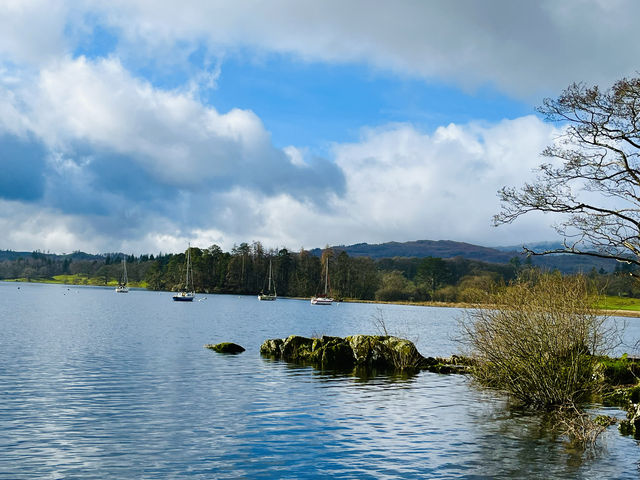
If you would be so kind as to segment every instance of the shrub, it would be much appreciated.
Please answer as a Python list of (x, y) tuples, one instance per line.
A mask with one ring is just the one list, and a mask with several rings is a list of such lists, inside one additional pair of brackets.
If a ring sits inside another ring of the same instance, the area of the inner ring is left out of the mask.
[(606, 353), (611, 346), (612, 333), (605, 326), (606, 319), (594, 309), (594, 294), (583, 276), (564, 277), (554, 274), (531, 274), (525, 279), (521, 279), (491, 296), (492, 308), (479, 308), (468, 311), (462, 321), (463, 341), (476, 365), (473, 371), (475, 379), (482, 384), (503, 390), (527, 406), (542, 409), (575, 404), (586, 399), (595, 387), (594, 367), (597, 361), (594, 356)]

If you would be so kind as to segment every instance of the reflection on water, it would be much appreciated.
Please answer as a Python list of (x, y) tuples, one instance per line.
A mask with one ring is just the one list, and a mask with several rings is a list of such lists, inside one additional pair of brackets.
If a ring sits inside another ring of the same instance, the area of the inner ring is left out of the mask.
[[(424, 372), (413, 376), (331, 372), (264, 359), (257, 353), (263, 340), (297, 334), (309, 336), (313, 331), (342, 336), (357, 333), (377, 333), (370, 320), (376, 306), (343, 304), (335, 308), (315, 309), (300, 301), (259, 302), (254, 298), (210, 295), (206, 301), (187, 305), (174, 304), (167, 294), (139, 291), (123, 296), (108, 290), (25, 284), (19, 291), (11, 284), (0, 285), (0, 478), (398, 478), (637, 478), (640, 449), (634, 440), (620, 436), (613, 427), (605, 433), (605, 452), (591, 457), (568, 450), (562, 439), (551, 437), (538, 417), (512, 411), (503, 397), (473, 388), (465, 377)], [(395, 321), (416, 330), (422, 354), (446, 356), (456, 352), (449, 338), (455, 327), (455, 310), (384, 306), (385, 320), (392, 328)], [(218, 355), (202, 345), (232, 340), (248, 349), (239, 356)]]

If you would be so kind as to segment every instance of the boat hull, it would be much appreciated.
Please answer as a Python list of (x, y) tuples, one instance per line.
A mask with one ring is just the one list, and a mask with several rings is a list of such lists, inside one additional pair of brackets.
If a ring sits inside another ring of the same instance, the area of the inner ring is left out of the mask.
[(190, 293), (183, 293), (185, 292), (174, 295), (172, 297), (174, 301), (188, 302), (193, 301), (194, 297), (194, 295)]
[(314, 305), (332, 305), (333, 300), (332, 298), (322, 297), (313, 297), (311, 300), (311, 304)]
[(264, 295), (258, 295), (258, 300), (263, 301), (275, 301), (277, 297), (274, 295), (266, 295), (262, 294)]
[(116, 287), (115, 291), (118, 293), (128, 293), (129, 290), (128, 287), (124, 287), (118, 286), (120, 287)]

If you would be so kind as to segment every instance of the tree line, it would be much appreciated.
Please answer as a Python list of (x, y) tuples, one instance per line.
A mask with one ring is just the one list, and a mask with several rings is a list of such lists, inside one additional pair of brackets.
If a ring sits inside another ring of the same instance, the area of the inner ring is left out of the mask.
[[(522, 262), (515, 256), (509, 264), (495, 264), (458, 257), (449, 259), (433, 257), (421, 258), (394, 257), (375, 260), (368, 257), (352, 256), (338, 249), (325, 249), (321, 258), (303, 249), (295, 253), (285, 249), (266, 249), (258, 242), (236, 245), (228, 253), (215, 244), (205, 249), (192, 247), (190, 251), (195, 291), (205, 293), (258, 294), (267, 288), (268, 271), (270, 263), (278, 295), (294, 297), (310, 297), (320, 292), (324, 284), (322, 275), (324, 262), (329, 262), (329, 282), (332, 295), (339, 299), (398, 301), (475, 302), (514, 280), (523, 270), (535, 268), (527, 261)], [(54, 255), (34, 251), (31, 255), (0, 261), (0, 279), (23, 279), (30, 281), (53, 279), (58, 276), (83, 276), (85, 283), (105, 285), (118, 280), (122, 273), (122, 260), (126, 258), (129, 281), (154, 290), (173, 291), (183, 287), (186, 253), (133, 256), (113, 253), (98, 256)], [(612, 273), (591, 271), (588, 275), (602, 293), (619, 296), (640, 297), (640, 288), (631, 276), (632, 266), (620, 263)]]

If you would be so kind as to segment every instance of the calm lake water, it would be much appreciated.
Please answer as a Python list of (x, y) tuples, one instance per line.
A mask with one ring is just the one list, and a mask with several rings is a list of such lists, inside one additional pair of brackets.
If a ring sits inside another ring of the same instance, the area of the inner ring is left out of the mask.
[[(299, 335), (377, 333), (374, 318), (383, 314), (388, 330), (408, 335), (424, 355), (449, 355), (459, 350), (453, 340), (460, 310), (388, 305), (342, 304), (326, 307), (311, 306), (307, 301), (279, 299), (275, 302), (258, 302), (255, 297), (208, 295), (191, 304), (172, 302), (170, 294), (134, 290), (124, 296), (108, 289), (0, 282), (0, 479), (41, 479), (324, 478), (593, 478), (635, 478), (639, 477), (640, 445), (611, 427), (604, 436), (602, 450), (590, 455), (571, 451), (562, 441), (546, 434), (537, 417), (510, 412), (504, 397), (474, 388), (464, 376), (422, 373), (409, 378), (382, 376), (363, 378), (333, 374), (260, 358), (259, 346), (265, 339)], [(231, 340), (247, 348), (242, 355), (224, 356), (203, 348), (204, 344)], [(640, 339), (640, 319), (628, 320), (627, 338)], [(605, 412), (621, 417), (625, 414), (611, 408)]]

